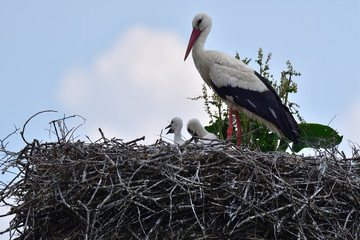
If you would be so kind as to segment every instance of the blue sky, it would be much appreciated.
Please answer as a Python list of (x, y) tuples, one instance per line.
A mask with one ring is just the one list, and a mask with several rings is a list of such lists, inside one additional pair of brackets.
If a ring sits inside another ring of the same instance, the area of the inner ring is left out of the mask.
[[(128, 141), (146, 135), (146, 144), (153, 143), (173, 116), (179, 116), (185, 121), (197, 116), (205, 125), (208, 119), (201, 103), (186, 99), (200, 94), (202, 81), (190, 58), (184, 63), (183, 59), (191, 31), (191, 21), (197, 13), (206, 12), (213, 18), (213, 27), (206, 44), (207, 49), (219, 50), (234, 55), (238, 51), (241, 57), (256, 58), (258, 48), (262, 47), (265, 53), (272, 52), (271, 71), (277, 79), (286, 67), (286, 61), (290, 60), (296, 70), (303, 74), (297, 79), (299, 91), (290, 99), (300, 105), (300, 112), (307, 122), (321, 123), (337, 129), (344, 138), (341, 148), (350, 155), (348, 140), (360, 143), (360, 78), (358, 72), (360, 68), (360, 1), (350, 1), (187, 1), (72, 1), (8, 1), (0, 0), (0, 94), (2, 102), (0, 125), (0, 140), (13, 131), (14, 126), (21, 127), (30, 116), (42, 110), (51, 109), (59, 111), (41, 115), (31, 121), (26, 129), (25, 136), (30, 141), (35, 138), (44, 141), (55, 141), (48, 135), (48, 122), (66, 115), (79, 114), (88, 120), (78, 131), (81, 139), (87, 134), (93, 141), (101, 137), (96, 130), (101, 127), (109, 138), (116, 137)], [(18, 133), (9, 139), (9, 148), (17, 152), (24, 145)], [(73, 119), (68, 125), (78, 125), (84, 122), (80, 119)], [(257, 68), (253, 61), (250, 66)], [(184, 136), (188, 139), (188, 134), (184, 131)]]

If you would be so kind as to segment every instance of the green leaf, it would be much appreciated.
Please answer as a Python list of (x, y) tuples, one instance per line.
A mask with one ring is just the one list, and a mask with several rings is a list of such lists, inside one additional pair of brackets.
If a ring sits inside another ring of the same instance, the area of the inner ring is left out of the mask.
[(338, 135), (338, 134), (335, 130), (328, 126), (312, 123), (300, 123), (299, 126), (300, 126), (301, 136), (298, 143), (293, 145), (293, 149), (296, 153), (305, 148), (331, 148), (336, 146), (341, 143), (343, 136)]
[(227, 125), (228, 119), (226, 118), (221, 121), (219, 120), (221, 119), (216, 119), (216, 121), (212, 124), (208, 126), (203, 127), (208, 131), (212, 133), (213, 133), (219, 137), (219, 139), (224, 140), (226, 139), (227, 133), (228, 123)]
[(285, 91), (291, 93), (295, 91), (295, 89), (294, 88), (290, 88)]

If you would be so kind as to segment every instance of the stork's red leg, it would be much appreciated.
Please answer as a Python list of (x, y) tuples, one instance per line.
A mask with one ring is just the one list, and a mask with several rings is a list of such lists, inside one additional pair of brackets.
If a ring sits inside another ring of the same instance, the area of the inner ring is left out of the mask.
[(227, 132), (227, 140), (230, 141), (232, 136), (233, 130), (233, 110), (230, 106), (229, 109), (229, 126)]
[(237, 131), (236, 135), (237, 141), (237, 147), (240, 147), (241, 146), (241, 142), (242, 130), (240, 122), (239, 115), (238, 111), (235, 110), (235, 114), (237, 127)]

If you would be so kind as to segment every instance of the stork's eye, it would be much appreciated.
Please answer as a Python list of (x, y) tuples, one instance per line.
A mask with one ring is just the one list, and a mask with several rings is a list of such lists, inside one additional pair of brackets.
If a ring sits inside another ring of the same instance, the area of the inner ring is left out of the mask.
[(199, 26), (203, 19), (199, 19), (197, 25), (198, 26)]

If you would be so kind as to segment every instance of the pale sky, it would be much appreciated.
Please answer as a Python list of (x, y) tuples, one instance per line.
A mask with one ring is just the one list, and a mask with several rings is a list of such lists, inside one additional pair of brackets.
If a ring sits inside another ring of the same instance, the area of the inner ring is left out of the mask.
[[(0, 139), (6, 137), (16, 126), (20, 128), (31, 115), (50, 108), (59, 112), (41, 115), (30, 122), (26, 129), (25, 136), (30, 141), (35, 138), (43, 141), (56, 141), (54, 137), (48, 138), (48, 122), (66, 115), (79, 114), (88, 120), (78, 131), (81, 140), (87, 134), (93, 141), (101, 137), (97, 130), (100, 126), (108, 138), (116, 137), (128, 141), (145, 136), (144, 144), (154, 143), (161, 131), (174, 116), (182, 117), (185, 125), (190, 118), (197, 117), (205, 126), (209, 120), (203, 108), (202, 102), (193, 102), (187, 98), (200, 95), (203, 81), (194, 66), (190, 56), (185, 63), (183, 59), (192, 28), (191, 21), (197, 13), (206, 12), (213, 18), (213, 27), (204, 48), (223, 51), (234, 56), (237, 50), (241, 57), (256, 59), (258, 47), (262, 47), (265, 53), (272, 52), (270, 71), (279, 79), (281, 71), (286, 69), (286, 61), (291, 60), (293, 67), (303, 75), (297, 78), (298, 92), (290, 98), (300, 105), (300, 113), (306, 121), (329, 125), (345, 137), (339, 149), (350, 155), (348, 140), (360, 143), (360, 78), (358, 72), (360, 68), (360, 2), (356, 0), (350, 1), (267, 1), (260, 0), (248, 1), (115, 1), (75, 0), (51, 1), (10, 1), (0, 0), (0, 72), (2, 108), (0, 122)], [(19, 134), (9, 139), (9, 149), (19, 151), (24, 145)], [(80, 119), (68, 122), (75, 126), (84, 122)], [(257, 71), (257, 66), (253, 61), (249, 64)], [(185, 138), (190, 137), (184, 129)]]

